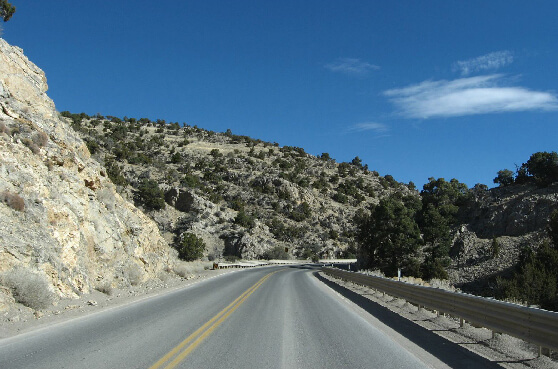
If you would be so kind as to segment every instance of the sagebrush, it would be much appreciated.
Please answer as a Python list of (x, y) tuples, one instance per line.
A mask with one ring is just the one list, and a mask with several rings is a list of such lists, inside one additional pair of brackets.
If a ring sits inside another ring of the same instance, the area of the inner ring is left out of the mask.
[(22, 197), (17, 194), (7, 191), (3, 191), (0, 195), (0, 201), (4, 202), (7, 205), (11, 208), (18, 211), (24, 211), (25, 207), (25, 203)]
[(45, 276), (31, 271), (31, 270), (24, 268), (17, 268), (0, 275), (0, 282), (11, 290), (12, 294), (16, 301), (35, 310), (45, 309), (53, 304), (55, 296), (49, 289), (50, 284)]

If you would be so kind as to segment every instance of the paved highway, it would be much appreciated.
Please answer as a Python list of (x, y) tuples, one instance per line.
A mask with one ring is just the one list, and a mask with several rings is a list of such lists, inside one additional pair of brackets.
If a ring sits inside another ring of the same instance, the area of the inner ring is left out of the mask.
[[(182, 289), (118, 308), (112, 309), (0, 341), (0, 368), (281, 368), (371, 368), (486, 367), (484, 359), (466, 353), (456, 345), (445, 347), (443, 353), (438, 355), (440, 343), (434, 339), (431, 344), (437, 348), (431, 350), (422, 343), (413, 343), (412, 339), (431, 342), (416, 335), (410, 335), (411, 340), (385, 326), (332, 290), (316, 277), (316, 268), (298, 266), (252, 269), (226, 274)], [(405, 330), (415, 330), (411, 323)]]

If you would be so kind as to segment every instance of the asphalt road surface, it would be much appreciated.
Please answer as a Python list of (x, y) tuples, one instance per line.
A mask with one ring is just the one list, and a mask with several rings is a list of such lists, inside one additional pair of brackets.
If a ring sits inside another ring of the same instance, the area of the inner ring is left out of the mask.
[[(357, 308), (341, 290), (336, 292), (317, 276), (317, 269), (301, 266), (284, 266), (250, 269), (227, 274), (201, 282), (185, 288), (121, 307), (111, 309), (0, 341), (0, 368), (257, 368), (410, 368), (443, 367), (480, 368), (489, 367), (491, 363), (452, 344), (446, 344), (421, 328), (378, 310), (380, 321), (363, 310), (375, 314), (373, 306)], [(395, 333), (386, 334), (386, 329)]]

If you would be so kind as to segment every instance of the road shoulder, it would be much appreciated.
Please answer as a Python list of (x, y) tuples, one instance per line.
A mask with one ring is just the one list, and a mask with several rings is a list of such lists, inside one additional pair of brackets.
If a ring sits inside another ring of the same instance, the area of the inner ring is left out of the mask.
[[(558, 363), (545, 356), (538, 357), (537, 347), (503, 334), (497, 334), (493, 336), (491, 331), (486, 329), (473, 327), (466, 323), (464, 327), (460, 327), (459, 320), (424, 309), (420, 310), (415, 306), (405, 301), (362, 286), (339, 280), (321, 273), (317, 273), (316, 277), (333, 293), (371, 324), (384, 332), (396, 342), (407, 349), (428, 365), (435, 368), (460, 367), (460, 361), (445, 353), (443, 347), (451, 347), (454, 352), (457, 345), (461, 350), (465, 350), (497, 367), (512, 368), (517, 369), (521, 368), (552, 369), (558, 368)], [(408, 324), (420, 327), (423, 333), (422, 337), (410, 335), (410, 331), (417, 331)], [(424, 340), (432, 340), (431, 345)], [(434, 335), (441, 339), (436, 339)]]

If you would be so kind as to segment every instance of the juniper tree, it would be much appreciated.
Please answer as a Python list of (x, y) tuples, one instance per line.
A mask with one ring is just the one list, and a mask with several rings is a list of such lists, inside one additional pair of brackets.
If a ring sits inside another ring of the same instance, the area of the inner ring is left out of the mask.
[(2, 17), (5, 23), (6, 22), (12, 17), (12, 16), (15, 12), (16, 8), (10, 3), (6, 0), (0, 0), (0, 17)]

